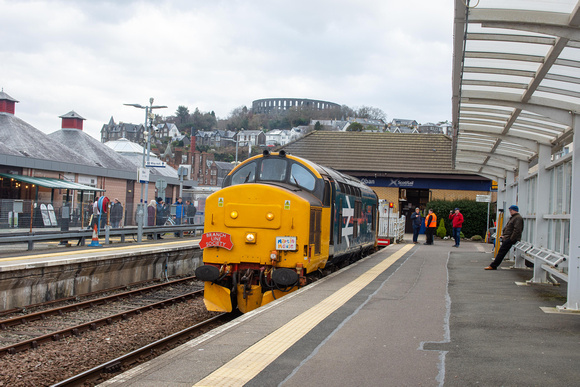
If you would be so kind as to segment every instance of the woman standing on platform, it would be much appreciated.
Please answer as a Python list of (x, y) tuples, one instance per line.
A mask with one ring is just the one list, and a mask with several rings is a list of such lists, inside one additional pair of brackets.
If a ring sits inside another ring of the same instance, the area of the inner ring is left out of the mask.
[(147, 226), (155, 226), (155, 220), (156, 210), (157, 204), (155, 199), (152, 199), (149, 204), (147, 208), (147, 213), (148, 217), (147, 222)]

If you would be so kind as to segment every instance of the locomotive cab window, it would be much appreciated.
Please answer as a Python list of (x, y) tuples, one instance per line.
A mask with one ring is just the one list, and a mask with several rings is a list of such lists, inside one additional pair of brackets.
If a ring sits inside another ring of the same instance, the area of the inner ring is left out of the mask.
[(291, 174), (290, 183), (295, 184), (303, 188), (311, 191), (314, 190), (316, 181), (315, 177), (303, 166), (295, 163), (296, 164), (292, 164), (291, 170)]
[(267, 181), (277, 181), (281, 182), (284, 181), (286, 176), (287, 160), (283, 159), (275, 158), (264, 158), (261, 163), (259, 179)]
[(231, 185), (241, 184), (255, 181), (256, 169), (256, 162), (252, 162), (242, 167), (232, 175), (231, 180)]

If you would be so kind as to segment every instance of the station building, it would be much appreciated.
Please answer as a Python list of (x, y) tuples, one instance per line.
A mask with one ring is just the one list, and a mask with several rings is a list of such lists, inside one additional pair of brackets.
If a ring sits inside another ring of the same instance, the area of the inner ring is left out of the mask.
[[(123, 224), (135, 224), (136, 205), (141, 199), (141, 185), (137, 180), (137, 168), (142, 165), (142, 154), (132, 158), (119, 153), (83, 132), (83, 117), (73, 111), (60, 116), (62, 123), (61, 129), (49, 134), (40, 131), (16, 116), (16, 103), (20, 102), (1, 90), (0, 95), (0, 227), (37, 227), (60, 226), (59, 220), (63, 207), (69, 207), (71, 226), (86, 225), (89, 217), (88, 207), (98, 196), (105, 195), (111, 200), (118, 198), (123, 205), (125, 211)], [(178, 196), (180, 182), (174, 168), (165, 169), (152, 168), (146, 196), (152, 200), (157, 193), (155, 183), (162, 179), (167, 182), (166, 197), (174, 199)], [(37, 215), (41, 205), (54, 207), (55, 222), (47, 221)], [(14, 205), (15, 201), (20, 202), (17, 217)], [(185, 188), (191, 187), (191, 182), (185, 182)]]
[(315, 131), (281, 148), (291, 155), (305, 158), (321, 165), (330, 167), (344, 173), (358, 178), (373, 189), (381, 199), (394, 203), (394, 213), (407, 216), (406, 232), (411, 232), (410, 215), (417, 206), (424, 211), (428, 202), (434, 200), (456, 200), (461, 199), (476, 200), (477, 195), (491, 195), (492, 181), (488, 178), (455, 170), (452, 163), (452, 139), (444, 134), (344, 132)]

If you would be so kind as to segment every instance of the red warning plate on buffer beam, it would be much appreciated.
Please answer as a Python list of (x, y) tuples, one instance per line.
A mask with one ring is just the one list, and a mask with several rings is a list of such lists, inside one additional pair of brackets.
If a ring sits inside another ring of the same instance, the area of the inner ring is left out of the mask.
[(218, 232), (210, 232), (208, 233), (204, 233), (199, 244), (200, 248), (203, 249), (207, 247), (221, 247), (230, 250), (233, 248), (233, 243), (231, 239), (231, 235), (226, 233)]

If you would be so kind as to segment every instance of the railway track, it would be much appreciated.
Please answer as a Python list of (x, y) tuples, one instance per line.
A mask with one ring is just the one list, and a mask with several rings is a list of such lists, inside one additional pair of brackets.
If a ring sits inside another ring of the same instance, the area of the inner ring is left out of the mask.
[[(200, 285), (194, 285), (195, 277), (181, 279), (121, 293), (93, 299), (31, 313), (15, 316), (11, 318), (0, 320), (0, 357), (36, 348), (47, 342), (60, 340), (67, 337), (79, 335), (89, 330), (95, 330), (104, 325), (110, 325), (118, 321), (126, 319), (152, 309), (163, 308), (176, 303), (186, 301), (203, 295)], [(196, 287), (196, 291), (191, 291), (191, 287)]]
[(233, 316), (225, 313), (218, 315), (164, 338), (133, 351), (129, 353), (95, 367), (58, 383), (53, 384), (52, 387), (65, 387), (94, 385), (102, 382), (137, 365), (147, 361), (203, 333), (227, 322), (231, 320)]

